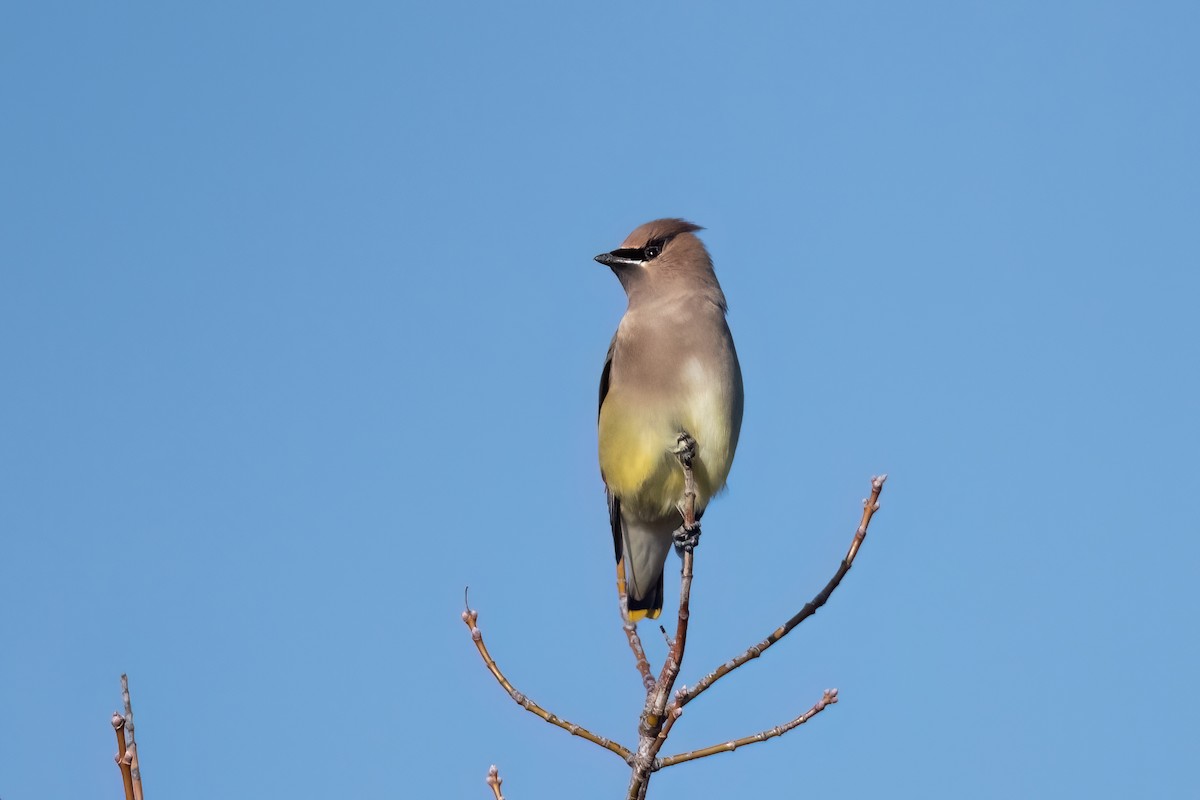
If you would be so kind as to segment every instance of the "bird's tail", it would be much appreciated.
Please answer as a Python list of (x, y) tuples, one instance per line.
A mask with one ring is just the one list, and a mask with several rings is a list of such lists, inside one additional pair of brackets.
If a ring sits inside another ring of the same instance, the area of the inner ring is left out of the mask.
[(619, 588), (627, 596), (627, 607), (630, 620), (636, 622), (646, 618), (655, 619), (659, 617), (664, 603), (664, 589), (663, 572), (665, 561), (672, 545), (672, 536), (675, 526), (672, 521), (654, 522), (626, 518), (621, 512), (619, 499), (610, 497), (610, 511), (618, 569)]
[(662, 572), (660, 571), (656, 582), (652, 591), (644, 597), (639, 598), (627, 593), (628, 616), (631, 622), (637, 622), (645, 618), (656, 619), (660, 616), (664, 602), (664, 581)]

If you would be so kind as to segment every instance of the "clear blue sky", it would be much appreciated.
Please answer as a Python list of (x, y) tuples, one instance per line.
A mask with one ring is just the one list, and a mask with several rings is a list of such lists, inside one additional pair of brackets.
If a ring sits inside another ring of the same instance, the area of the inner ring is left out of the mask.
[(783, 621), (825, 582), (847, 545), (872, 473), (892, 475), (861, 559), (829, 606), (779, 647), (690, 706), (666, 752), (701, 746), (780, 724), (836, 685), (842, 702), (788, 737), (658, 774), (652, 797), (1180, 797), (1195, 789), (1200, 533), (1194, 504), (1200, 436), (1200, 103), (1200, 13), (1194, 3), (799, 3), (763, 10), (723, 3), (260, 4), (42, 3), (10, 8), (0, 32), (0, 374), (0, 698), (0, 798), (15, 800), (120, 797), (110, 719), (123, 670), (131, 675), (148, 796), (184, 800), (230, 797), (487, 798), (486, 767), (499, 763), (509, 799), (619, 797), (628, 776), (623, 763), (520, 710), (487, 675), (459, 618), (465, 584), (496, 656), (520, 688), (568, 718), (630, 743), (641, 698), (613, 600), (611, 550), (594, 442), (597, 374), (625, 300), (612, 274), (591, 260), (649, 218), (680, 215), (706, 226), (746, 378), (746, 420), (729, 490), (705, 516), (684, 682), (693, 681)]

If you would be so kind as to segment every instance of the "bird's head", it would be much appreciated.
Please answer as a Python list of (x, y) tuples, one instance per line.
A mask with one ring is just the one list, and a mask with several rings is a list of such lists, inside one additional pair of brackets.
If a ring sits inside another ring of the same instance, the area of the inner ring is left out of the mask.
[(631, 306), (654, 299), (670, 299), (680, 295), (699, 294), (712, 295), (723, 309), (724, 298), (714, 273), (711, 259), (703, 243), (695, 234), (701, 227), (682, 219), (666, 218), (645, 223), (634, 230), (617, 249), (595, 256), (596, 261), (609, 267), (619, 279), (629, 299)]

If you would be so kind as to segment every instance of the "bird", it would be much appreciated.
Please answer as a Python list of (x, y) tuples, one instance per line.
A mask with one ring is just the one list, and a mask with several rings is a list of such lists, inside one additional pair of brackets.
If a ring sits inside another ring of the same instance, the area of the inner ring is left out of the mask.
[(681, 529), (684, 475), (676, 453), (682, 441), (694, 448), (692, 467), (696, 484), (695, 511), (698, 520), (711, 498), (725, 487), (739, 438), (744, 402), (741, 370), (726, 316), (727, 304), (707, 249), (695, 233), (703, 228), (680, 218), (663, 218), (638, 226), (616, 249), (596, 256), (594, 260), (610, 268), (624, 288), (628, 303), (607, 352), (599, 385), (598, 448), (617, 563), (618, 583), (626, 597), (626, 615), (631, 622), (659, 617), (663, 606), (663, 570), (677, 530)]

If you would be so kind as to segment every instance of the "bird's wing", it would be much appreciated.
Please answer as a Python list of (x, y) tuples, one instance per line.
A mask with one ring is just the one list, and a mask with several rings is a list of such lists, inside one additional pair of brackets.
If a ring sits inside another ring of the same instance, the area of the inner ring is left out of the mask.
[[(622, 539), (620, 505), (619, 499), (613, 495), (606, 485), (606, 493), (611, 526), (614, 543), (615, 557), (618, 563), (622, 560)], [(616, 342), (615, 333), (607, 352), (600, 380), (599, 389), (598, 418), (609, 390), (611, 371)]]
[(598, 416), (609, 390), (610, 376), (615, 347), (616, 341), (616, 336), (615, 334), (607, 352), (600, 380), (599, 389)]

